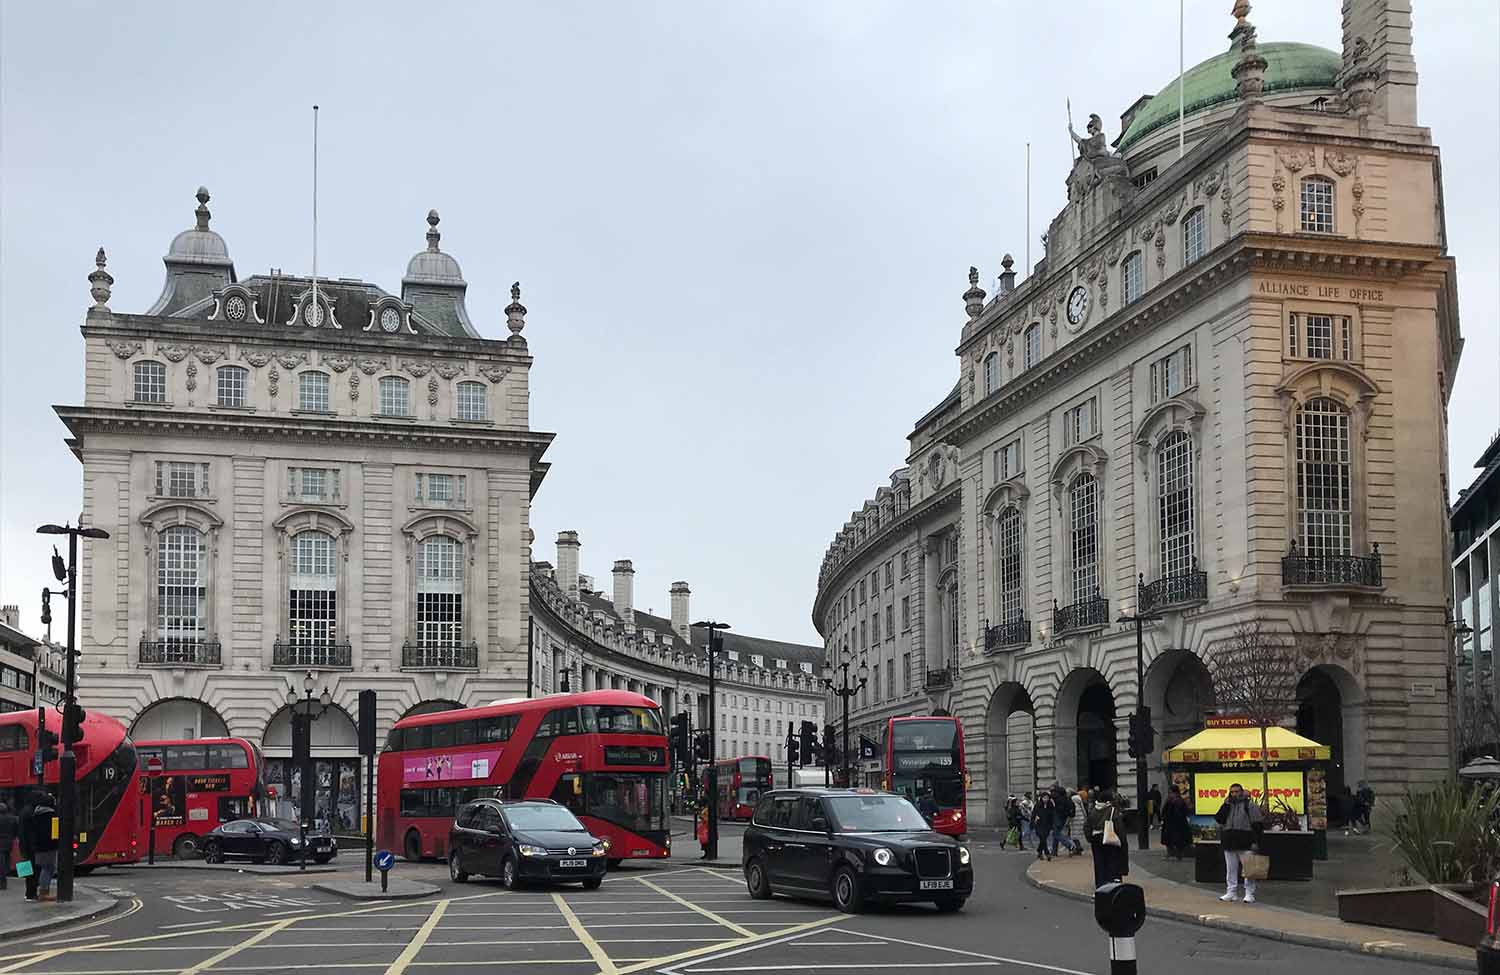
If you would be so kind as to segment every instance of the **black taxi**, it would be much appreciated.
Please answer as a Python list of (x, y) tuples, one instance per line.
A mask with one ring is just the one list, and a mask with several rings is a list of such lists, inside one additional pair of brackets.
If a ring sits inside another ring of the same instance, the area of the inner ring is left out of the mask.
[(773, 893), (828, 898), (842, 911), (855, 914), (867, 903), (930, 901), (941, 911), (958, 911), (973, 892), (973, 875), (968, 848), (951, 837), (932, 831), (918, 810), (903, 796), (867, 789), (801, 788), (770, 791), (762, 796), (744, 833), (742, 863), (751, 898), (768, 899)]

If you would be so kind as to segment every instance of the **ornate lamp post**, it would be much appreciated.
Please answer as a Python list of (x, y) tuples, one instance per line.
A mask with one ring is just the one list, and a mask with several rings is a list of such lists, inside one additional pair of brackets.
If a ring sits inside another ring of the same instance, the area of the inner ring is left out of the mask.
[(299, 800), (299, 869), (306, 870), (307, 833), (309, 817), (315, 813), (316, 786), (314, 780), (314, 766), (311, 754), (311, 723), (319, 719), (332, 707), (332, 695), (326, 684), (318, 698), (313, 696), (316, 680), (315, 674), (310, 669), (304, 676), (300, 695), (296, 685), (289, 685), (287, 693), (288, 705), (292, 712), (292, 729), (294, 761), (299, 762), (301, 785)]
[(860, 690), (866, 686), (868, 680), (869, 666), (863, 655), (859, 655), (859, 663), (856, 674), (856, 679), (851, 683), (850, 670), (855, 658), (855, 653), (847, 648), (841, 652), (839, 663), (830, 665), (831, 669), (841, 675), (836, 683), (831, 676), (822, 678), (823, 687), (842, 700), (842, 741), (841, 756), (846, 786), (852, 785), (852, 775), (849, 763), (849, 700)]

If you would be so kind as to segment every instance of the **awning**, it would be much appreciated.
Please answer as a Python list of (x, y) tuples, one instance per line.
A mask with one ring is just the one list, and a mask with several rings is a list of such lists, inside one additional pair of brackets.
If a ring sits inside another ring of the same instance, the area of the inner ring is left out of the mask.
[[(1206, 729), (1166, 751), (1167, 763), (1202, 764), (1260, 762), (1261, 731), (1254, 727), (1220, 727)], [(1331, 759), (1331, 748), (1278, 726), (1266, 728), (1266, 748), (1268, 762), (1324, 760)]]

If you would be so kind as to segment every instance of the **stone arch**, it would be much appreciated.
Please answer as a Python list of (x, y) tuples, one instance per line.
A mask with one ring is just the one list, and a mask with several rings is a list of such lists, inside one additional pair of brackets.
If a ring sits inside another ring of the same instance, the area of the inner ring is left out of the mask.
[(1104, 675), (1091, 667), (1078, 667), (1069, 672), (1058, 688), (1055, 707), (1055, 762), (1058, 780), (1071, 787), (1085, 786), (1114, 788), (1118, 785), (1115, 700), (1113, 691)]
[[(311, 749), (314, 755), (319, 754), (320, 750), (331, 750), (341, 754), (344, 748), (357, 755), (358, 743), (357, 727), (351, 716), (339, 705), (331, 704), (318, 720), (312, 723)], [(281, 749), (290, 756), (291, 744), (291, 707), (285, 705), (273, 715), (268, 723), (261, 742), (268, 755)]]
[(1352, 675), (1340, 665), (1324, 663), (1310, 667), (1301, 677), (1297, 686), (1296, 732), (1331, 748), (1327, 779), (1328, 794), (1331, 801), (1345, 786), (1352, 790), (1365, 775), (1366, 704), (1361, 687)]
[(149, 705), (132, 722), (129, 733), (134, 740), (156, 740), (189, 739), (229, 736), (228, 724), (216, 709), (204, 702), (188, 698), (168, 698)]
[(1190, 737), (1203, 727), (1205, 714), (1216, 700), (1211, 674), (1205, 662), (1189, 649), (1170, 649), (1159, 653), (1146, 669), (1144, 688), (1145, 702), (1152, 712), (1152, 722), (1158, 739), (1148, 768), (1154, 776), (1165, 770), (1160, 765), (1164, 751)]
[(986, 714), (986, 793), (988, 797), (988, 820), (993, 825), (1004, 826), (1005, 797), (1027, 791), (1035, 792), (1037, 785), (1037, 755), (1035, 733), (1035, 708), (1030, 694), (1022, 683), (1012, 681), (1000, 684), (991, 695)]
[[(347, 710), (332, 703), (311, 726), (311, 758), (315, 774), (314, 797), (316, 818), (327, 821), (337, 830), (357, 830), (362, 796), (363, 761), (358, 752), (357, 726)], [(264, 779), (273, 796), (272, 807), (277, 814), (290, 818), (300, 816), (301, 768), (291, 760), (291, 706), (284, 706), (271, 717), (262, 738), (262, 750), (265, 760)]]
[(449, 699), (432, 699), (418, 702), (405, 710), (401, 716), (402, 718), (425, 714), (438, 713), (450, 710), (460, 709), (465, 706), (459, 702)]

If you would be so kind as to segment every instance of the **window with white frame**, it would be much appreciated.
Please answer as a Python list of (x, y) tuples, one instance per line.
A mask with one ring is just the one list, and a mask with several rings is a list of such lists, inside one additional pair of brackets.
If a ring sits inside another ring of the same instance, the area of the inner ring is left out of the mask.
[(1202, 206), (1190, 211), (1183, 219), (1182, 225), (1184, 264), (1192, 264), (1203, 257), (1207, 249), (1207, 236), (1205, 210)]
[(177, 525), (160, 532), (158, 558), (158, 626), (160, 639), (172, 643), (194, 643), (203, 639), (207, 628), (206, 611), (206, 543), (201, 531), (189, 525)]
[(996, 450), (994, 456), (994, 476), (997, 483), (1009, 480), (1020, 475), (1023, 471), (1021, 463), (1021, 443), (1018, 439), (1005, 444)]
[(892, 588), (894, 584), (894, 570), (893, 561), (887, 560), (884, 567), (884, 584), (886, 588)]
[(1040, 362), (1042, 355), (1042, 341), (1041, 326), (1039, 322), (1028, 325), (1023, 334), (1023, 365), (1025, 369), (1030, 369)]
[(456, 419), (467, 421), (483, 421), (488, 418), (487, 387), (482, 382), (467, 381), (458, 383), (456, 389)]
[(378, 381), (378, 414), (384, 416), (401, 417), (410, 416), (409, 383), (403, 377), (385, 376)]
[(1020, 511), (1012, 505), (1002, 512), (996, 522), (996, 539), (999, 617), (1001, 622), (1011, 622), (1021, 619), (1024, 614), (1022, 591), (1022, 520)]
[(136, 402), (159, 403), (166, 402), (166, 366), (162, 363), (151, 361), (136, 362), (133, 368), (133, 398)]
[(1348, 555), (1352, 550), (1352, 472), (1349, 412), (1337, 400), (1319, 396), (1302, 405), (1297, 411), (1295, 427), (1295, 470), (1298, 541), (1302, 554), (1311, 557)]
[(1195, 527), (1192, 443), (1190, 435), (1178, 430), (1164, 438), (1157, 448), (1158, 525), (1160, 572), (1163, 577), (1179, 576), (1192, 570), (1195, 556)]
[(1144, 288), (1144, 265), (1141, 252), (1137, 251), (1132, 253), (1125, 258), (1122, 267), (1122, 292), (1124, 304), (1129, 304), (1140, 298)]
[(912, 670), (911, 653), (903, 653), (902, 659), (903, 675), (903, 688), (904, 692), (909, 694), (912, 689)]
[(330, 378), (328, 374), (320, 371), (308, 371), (299, 374), (298, 410), (310, 412), (329, 412), (331, 408), (330, 403)]
[(210, 494), (208, 485), (209, 465), (204, 462), (179, 461), (156, 461), (155, 466), (155, 495), (161, 497), (187, 498), (206, 497)]
[(1152, 402), (1158, 402), (1174, 396), (1193, 385), (1192, 356), (1190, 345), (1186, 345), (1152, 363), (1150, 367), (1150, 385)]
[(871, 614), (870, 622), (872, 643), (878, 644), (880, 641), (880, 615), (878, 610)]
[(1302, 179), (1300, 186), (1300, 223), (1302, 232), (1333, 233), (1335, 229), (1335, 189), (1333, 181), (1325, 177), (1317, 176), (1310, 176)]
[(1081, 473), (1075, 479), (1069, 491), (1070, 561), (1071, 600), (1076, 603), (1099, 594), (1098, 553), (1098, 486), (1093, 474)]
[(288, 500), (310, 503), (320, 503), (336, 501), (338, 497), (338, 469), (319, 467), (289, 467), (288, 472)]
[(1292, 312), (1288, 314), (1287, 353), (1291, 357), (1352, 360), (1354, 355), (1353, 319), (1348, 316)]
[(1097, 401), (1093, 397), (1067, 410), (1064, 415), (1064, 431), (1067, 444), (1072, 445), (1085, 442), (1090, 439), (1098, 432), (1097, 423)]
[(463, 506), (466, 502), (466, 475), (424, 472), (416, 474), (416, 501), (438, 506)]
[(463, 640), (462, 596), (464, 576), (462, 546), (455, 538), (436, 534), (418, 543), (416, 583), (416, 632), (418, 644), (425, 647), (457, 647)]
[(984, 393), (987, 397), (996, 390), (1000, 384), (999, 369), (999, 356), (997, 352), (992, 352), (983, 359), (983, 383)]
[(246, 395), (248, 383), (248, 370), (240, 366), (226, 365), (218, 368), (216, 389), (217, 395), (217, 405), (225, 407), (244, 407), (246, 403)]
[[(335, 540), (331, 535), (320, 531), (303, 531), (291, 539), (291, 568), (289, 580), (288, 623), (289, 641), (295, 645), (327, 647), (337, 642), (337, 586)], [(326, 665), (328, 660), (317, 661)]]

